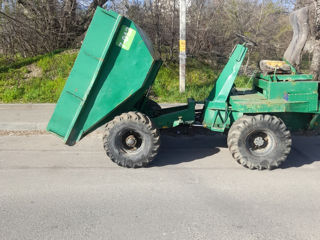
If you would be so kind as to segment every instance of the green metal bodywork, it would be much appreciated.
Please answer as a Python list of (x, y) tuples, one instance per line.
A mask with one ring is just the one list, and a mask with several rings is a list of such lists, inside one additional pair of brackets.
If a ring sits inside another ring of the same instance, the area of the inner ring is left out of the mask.
[(235, 95), (230, 97), (230, 104), (233, 110), (240, 111), (244, 113), (269, 112), (304, 112), (308, 113), (313, 112), (317, 112), (318, 108), (318, 83), (311, 81), (294, 81), (286, 82), (282, 81), (276, 82), (267, 81), (263, 79), (255, 79), (254, 82), (256, 93), (241, 95)]
[(188, 105), (183, 106), (173, 107), (165, 109), (162, 109), (161, 112), (160, 116), (153, 118), (152, 119), (155, 124), (158, 128), (168, 128), (175, 127), (181, 124), (191, 124), (194, 122), (195, 118), (195, 108), (196, 102), (192, 99), (188, 99)]
[[(253, 93), (242, 95), (234, 95), (230, 96), (229, 103), (233, 111), (241, 112), (245, 114), (270, 113), (279, 117), (285, 122), (289, 129), (293, 130), (297, 130), (310, 128), (314, 128), (317, 124), (312, 125), (311, 122), (315, 115), (319, 115), (319, 109), (318, 82), (311, 81), (313, 75), (276, 75), (276, 81), (274, 75), (263, 76), (262, 74), (256, 76), (253, 82)], [(316, 119), (312, 121), (316, 123)]]
[(154, 52), (151, 42), (140, 28), (136, 26), (133, 22), (114, 12), (108, 12), (100, 8), (98, 8), (91, 23), (78, 56), (49, 123), (47, 129), (62, 137), (67, 144), (71, 145), (78, 141), (82, 136), (110, 120), (116, 115), (133, 109), (135, 104), (143, 97), (146, 91), (152, 84), (162, 63)]
[(232, 112), (228, 103), (228, 99), (235, 80), (237, 76), (248, 49), (242, 45), (237, 45), (233, 51), (230, 57), (228, 62), (224, 68), (216, 82), (214, 87), (210, 94), (205, 103), (204, 110), (203, 125), (213, 131), (223, 132), (228, 125), (230, 125), (232, 119), (240, 117), (243, 114), (239, 113)]
[(206, 101), (204, 109), (203, 125), (211, 130), (222, 132), (229, 127), (239, 118), (244, 114), (249, 115), (269, 113), (278, 116), (287, 124), (288, 128), (292, 130), (309, 129), (320, 127), (318, 86), (318, 82), (312, 81), (313, 76), (305, 74), (297, 74), (295, 68), (292, 74), (278, 74), (274, 73), (269, 75), (257, 74), (253, 81), (253, 86), (252, 90), (243, 92), (235, 91), (231, 94), (231, 87), (233, 84), (242, 62), (247, 49), (246, 46), (238, 45), (236, 49), (231, 56), (228, 63), (225, 67), (217, 81), (216, 85)]
[(195, 111), (196, 102), (190, 98), (187, 105), (172, 108), (162, 109), (158, 112), (145, 108), (146, 102), (150, 101), (147, 96), (162, 63), (152, 46), (151, 42), (144, 32), (130, 20), (114, 12), (98, 8), (93, 18), (78, 56), (48, 125), (47, 130), (54, 133), (63, 138), (66, 144), (73, 145), (87, 134), (124, 112), (137, 111), (147, 114), (158, 128), (175, 127), (182, 124), (190, 124), (202, 122), (203, 126), (213, 131), (222, 132), (229, 128), (235, 121), (245, 114), (249, 115), (268, 113), (278, 116), (293, 130), (320, 127), (320, 120), (318, 88), (318, 82), (312, 81), (312, 75), (296, 74), (296, 70), (287, 75), (274, 73), (269, 75), (257, 74), (253, 81), (253, 89), (249, 92), (231, 91), (248, 49), (245, 44), (236, 46), (232, 52), (228, 62), (221, 73), (208, 97), (200, 114)]
[[(106, 11), (101, 8), (97, 8), (75, 63), (47, 127), (47, 130), (54, 133), (63, 138), (66, 144), (73, 145), (83, 137), (100, 126), (113, 119), (115, 116), (128, 111), (143, 111), (138, 106), (140, 101), (145, 98), (148, 91), (155, 79), (162, 62), (154, 50), (151, 42), (144, 32), (130, 20), (112, 11)], [(167, 126), (171, 127), (176, 125), (180, 122), (192, 122), (194, 119), (194, 105), (191, 100), (189, 105), (185, 107), (175, 109), (175, 111), (165, 112), (154, 120), (159, 127)]]

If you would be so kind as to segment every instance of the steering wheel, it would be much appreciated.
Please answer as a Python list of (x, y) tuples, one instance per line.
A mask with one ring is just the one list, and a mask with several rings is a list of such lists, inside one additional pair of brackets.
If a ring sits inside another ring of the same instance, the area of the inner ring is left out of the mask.
[(249, 38), (243, 35), (236, 33), (236, 36), (239, 38), (248, 45), (253, 46), (258, 46), (258, 44)]

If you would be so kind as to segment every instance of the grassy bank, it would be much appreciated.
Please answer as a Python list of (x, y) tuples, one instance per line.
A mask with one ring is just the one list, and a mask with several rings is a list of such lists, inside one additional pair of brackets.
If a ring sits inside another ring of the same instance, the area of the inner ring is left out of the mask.
[[(56, 102), (62, 90), (74, 62), (76, 58), (77, 52), (73, 51), (57, 51), (53, 53), (26, 59), (17, 57), (14, 61), (10, 61), (0, 58), (0, 102), (5, 103), (52, 103)], [(185, 102), (188, 97), (192, 97), (198, 100), (202, 100), (206, 98), (213, 86), (215, 81), (219, 75), (219, 71), (213, 71), (209, 65), (193, 60), (189, 60), (187, 68), (186, 93), (182, 94), (179, 93), (179, 72), (177, 64), (164, 64), (160, 70), (150, 95), (159, 102)], [(248, 77), (238, 77), (236, 81), (237, 87), (244, 87), (248, 81)]]
[(8, 67), (4, 66), (0, 66), (0, 101), (4, 103), (49, 103), (56, 102), (61, 92), (76, 57), (76, 53), (67, 51), (68, 52), (57, 53), (53, 53), (28, 59), (18, 59)]
[[(159, 73), (152, 89), (152, 96), (159, 102), (186, 102), (187, 98), (193, 97), (195, 100), (200, 101), (204, 100), (209, 94), (214, 85), (215, 81), (219, 77), (220, 71), (216, 71), (212, 69), (209, 65), (199, 62), (195, 61), (189, 61), (187, 68), (186, 83), (186, 92), (181, 94), (179, 91), (179, 66), (176, 64), (164, 65), (159, 72)], [(243, 76), (239, 76), (235, 81), (236, 86), (241, 88), (246, 86), (250, 78)]]

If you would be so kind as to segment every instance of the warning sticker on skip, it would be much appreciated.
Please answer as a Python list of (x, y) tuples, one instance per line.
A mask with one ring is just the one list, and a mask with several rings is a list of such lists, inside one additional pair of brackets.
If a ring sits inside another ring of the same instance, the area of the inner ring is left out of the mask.
[(116, 45), (126, 50), (129, 50), (131, 46), (133, 41), (136, 34), (136, 31), (133, 29), (126, 26), (122, 26), (122, 27), (120, 30), (120, 32), (116, 41)]

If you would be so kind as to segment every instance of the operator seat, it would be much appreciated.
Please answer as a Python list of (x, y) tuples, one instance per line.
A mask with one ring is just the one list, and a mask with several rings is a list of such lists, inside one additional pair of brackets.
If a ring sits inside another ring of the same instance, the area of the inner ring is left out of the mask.
[(271, 74), (276, 72), (278, 74), (291, 74), (291, 68), (289, 64), (288, 64), (284, 61), (265, 60), (261, 60), (259, 64), (260, 69), (261, 71), (264, 75)]

